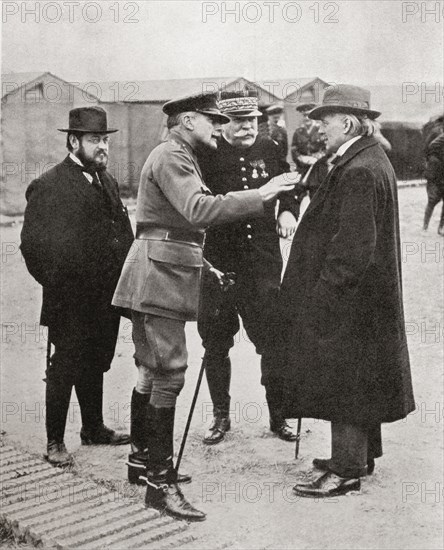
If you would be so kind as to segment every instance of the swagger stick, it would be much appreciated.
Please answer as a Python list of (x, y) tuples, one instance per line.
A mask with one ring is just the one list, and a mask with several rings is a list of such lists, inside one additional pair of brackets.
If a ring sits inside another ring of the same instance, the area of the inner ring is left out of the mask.
[[(199, 373), (193, 398), (184, 432), (175, 468), (177, 472), (181, 462), (185, 447), (187, 438), (193, 415), (199, 392), (205, 368), (205, 360), (203, 359)], [(235, 279), (234, 281), (235, 274), (230, 272), (223, 275), (223, 276), (220, 282), (220, 293), (218, 302), (222, 302), (228, 289), (235, 284)], [(218, 303), (214, 314), (217, 318), (220, 307)]]
[(299, 454), (299, 451), (301, 434), (302, 418), (300, 417), (298, 418), (297, 431), (297, 436), (295, 448), (295, 459), (297, 459)]

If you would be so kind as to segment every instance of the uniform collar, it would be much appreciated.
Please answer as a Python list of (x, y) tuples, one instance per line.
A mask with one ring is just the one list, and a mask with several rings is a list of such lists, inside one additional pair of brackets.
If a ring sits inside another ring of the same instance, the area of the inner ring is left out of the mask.
[(173, 128), (169, 133), (168, 137), (168, 141), (173, 142), (184, 148), (195, 158), (196, 158), (196, 153), (190, 143), (183, 134)]

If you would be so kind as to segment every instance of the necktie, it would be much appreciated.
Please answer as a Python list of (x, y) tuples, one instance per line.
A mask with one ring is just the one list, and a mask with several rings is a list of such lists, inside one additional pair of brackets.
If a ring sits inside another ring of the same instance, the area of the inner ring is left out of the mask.
[(104, 188), (103, 187), (98, 177), (97, 172), (93, 169), (87, 169), (89, 170), (84, 170), (85, 173), (92, 177), (91, 185), (95, 186), (98, 189), (102, 190)]

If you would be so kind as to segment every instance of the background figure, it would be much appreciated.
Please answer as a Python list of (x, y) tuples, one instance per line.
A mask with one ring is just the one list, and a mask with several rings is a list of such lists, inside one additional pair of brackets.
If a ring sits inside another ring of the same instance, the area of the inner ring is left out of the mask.
[[(277, 223), (275, 215), (275, 203), (268, 203), (264, 218), (247, 217), (241, 222), (225, 224), (208, 231), (205, 247), (205, 256), (219, 271), (236, 273), (236, 283), (220, 304), (220, 290), (210, 277), (204, 278), (198, 324), (205, 351), (204, 359), (208, 384), (213, 405), (214, 419), (204, 439), (205, 444), (218, 444), (230, 428), (230, 392), (231, 366), (229, 351), (234, 344), (234, 337), (239, 330), (239, 314), (242, 319), (249, 338), (261, 356), (262, 383), (265, 387), (272, 431), (285, 440), (295, 440), (295, 435), (286, 422), (282, 412), (282, 375), (284, 358), (275, 333), (280, 324), (276, 314), (276, 303), (282, 268), (279, 235), (289, 238), (295, 231), (299, 205), (292, 192), (281, 196)], [(273, 177), (289, 171), (289, 166), (283, 159), (279, 146), (269, 138), (258, 138), (257, 119), (260, 115), (257, 106), (257, 93), (224, 92), (219, 103), (222, 112), (230, 117), (230, 122), (223, 127), (223, 133), (217, 151), (208, 151), (199, 157), (205, 182), (214, 193), (259, 189)]]
[[(428, 201), (424, 215), (423, 230), (427, 230), (435, 207), (440, 201), (444, 200), (444, 133), (442, 133), (432, 141), (426, 148), (426, 168), (424, 174), (427, 180), (427, 189)], [(444, 201), (443, 204), (438, 230), (439, 235), (444, 236)]]
[(382, 455), (381, 423), (398, 421), (414, 410), (414, 404), (403, 310), (400, 243), (396, 178), (389, 160), (373, 134), (378, 124), (374, 121), (380, 113), (370, 109), (370, 93), (356, 86), (336, 85), (326, 89), (322, 105), (311, 112), (309, 116), (321, 120), (321, 133), (326, 136), (328, 150), (335, 151), (334, 166), (308, 206), (295, 235), (281, 290), (283, 325), (287, 327), (288, 373), (286, 384), (289, 394), (288, 415), (323, 419), (331, 422), (332, 446), (331, 459), (314, 459), (313, 465), (324, 472), (321, 476), (305, 484), (297, 484), (293, 490), (301, 497), (325, 497), (344, 494), (360, 488), (360, 477), (373, 471), (375, 458)]
[(106, 171), (108, 159), (108, 134), (118, 130), (108, 129), (105, 111), (99, 107), (74, 108), (69, 115), (69, 129), (65, 129), (69, 154), (64, 161), (31, 183), (26, 193), (27, 203), (21, 237), (21, 248), (28, 270), (43, 287), (43, 299), (41, 323), (49, 328), (49, 339), (56, 347), (46, 372), (46, 406), (47, 454), (49, 462), (58, 465), (66, 465), (72, 460), (64, 444), (64, 434), (72, 387), (75, 388), (80, 407), (82, 423), (81, 438), (83, 444), (106, 444), (117, 445), (129, 443), (128, 435), (117, 433), (103, 425), (102, 401), (103, 397), (103, 373), (109, 370), (114, 353), (119, 327), (119, 311), (111, 306), (111, 301), (124, 260), (133, 240), (131, 227), (126, 209), (120, 201), (117, 181)]
[(185, 337), (185, 323), (197, 318), (201, 273), (204, 263), (202, 250), (207, 226), (265, 214), (263, 204), (274, 199), (280, 190), (290, 190), (293, 186), (287, 182), (270, 182), (259, 190), (213, 196), (203, 180), (196, 153), (204, 148), (216, 149), (222, 124), (230, 120), (218, 111), (215, 94), (203, 94), (166, 103), (162, 109), (168, 116), (167, 125), (170, 130), (168, 140), (154, 149), (149, 156), (142, 170), (136, 213), (137, 228), (136, 239), (125, 263), (113, 300), (115, 305), (132, 309), (133, 337), (138, 378), (131, 400), (131, 432), (132, 452), (129, 458), (130, 481), (140, 465), (145, 465), (147, 484), (145, 501), (147, 506), (162, 510), (171, 515), (191, 521), (205, 520), (205, 514), (192, 506), (185, 498), (177, 484), (180, 480), (173, 464), (175, 410), (177, 398), (183, 388), (188, 358)]
[(325, 152), (325, 142), (322, 136), (319, 132), (319, 126), (317, 122), (311, 119), (308, 114), (316, 105), (313, 103), (299, 104), (299, 106), (295, 109), (303, 114), (303, 124), (295, 130), (292, 141), (291, 150), (292, 158), (296, 165), (298, 172), (304, 177), (311, 166), (318, 160), (324, 156)]
[(268, 117), (268, 136), (279, 146), (279, 154), (282, 161), (286, 162), (288, 151), (288, 134), (285, 126), (284, 109), (281, 104), (273, 104), (266, 109), (265, 111)]

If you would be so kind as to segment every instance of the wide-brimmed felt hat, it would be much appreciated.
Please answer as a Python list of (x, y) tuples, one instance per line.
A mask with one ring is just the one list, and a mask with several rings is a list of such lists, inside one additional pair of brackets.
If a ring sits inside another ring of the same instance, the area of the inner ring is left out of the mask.
[(217, 103), (217, 95), (214, 93), (202, 93), (184, 97), (177, 99), (171, 100), (163, 105), (163, 112), (169, 116), (173, 116), (183, 112), (196, 112), (208, 115), (222, 124), (230, 122), (228, 117), (221, 113)]
[(254, 90), (241, 90), (243, 91), (231, 92), (226, 91), (221, 93), (218, 104), (221, 111), (224, 114), (231, 117), (261, 117), (262, 114), (258, 106), (258, 93)]
[(325, 115), (331, 113), (339, 113), (360, 115), (364, 115), (371, 119), (375, 119), (380, 116), (381, 112), (370, 109), (370, 92), (363, 88), (355, 86), (343, 84), (339, 84), (326, 88), (323, 99), (322, 104), (309, 112), (309, 117), (313, 119), (320, 119)]
[(117, 132), (118, 130), (107, 127), (107, 113), (103, 108), (96, 106), (91, 106), (89, 107), (81, 107), (73, 109), (69, 112), (69, 128), (65, 129), (57, 129), (62, 132), (79, 132), (84, 133), (107, 134)]

